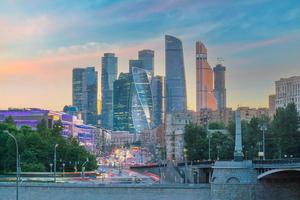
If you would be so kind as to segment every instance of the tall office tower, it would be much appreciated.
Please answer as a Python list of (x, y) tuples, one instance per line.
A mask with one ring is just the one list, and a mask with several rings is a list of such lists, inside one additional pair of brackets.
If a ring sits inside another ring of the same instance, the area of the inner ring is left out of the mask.
[(142, 50), (138, 52), (138, 59), (143, 61), (143, 67), (144, 69), (149, 71), (150, 72), (152, 77), (154, 76), (154, 52), (153, 50), (145, 49), (146, 50)]
[(132, 72), (132, 79), (133, 81), (131, 105), (132, 118), (135, 130), (139, 133), (140, 132), (144, 130), (147, 130), (152, 129), (153, 125), (152, 121), (153, 109), (153, 104), (151, 88), (151, 76), (150, 72), (144, 69), (136, 67), (131, 66)]
[(226, 108), (226, 94), (225, 79), (225, 75), (226, 67), (221, 65), (222, 64), (217, 64), (215, 68), (214, 66), (213, 72), (214, 70), (214, 91), (218, 110), (222, 110)]
[(186, 111), (187, 107), (186, 87), (185, 78), (185, 74), (182, 42), (177, 38), (166, 34), (165, 39), (165, 58), (166, 62), (165, 71), (166, 75), (165, 80), (165, 113), (178, 112), (182, 112)]
[(97, 125), (97, 103), (98, 81), (98, 73), (96, 72), (94, 67), (89, 67), (85, 68), (74, 68), (73, 71), (73, 106), (76, 106), (81, 113), (84, 121), (87, 124)]
[(143, 69), (144, 68), (143, 61), (141, 60), (129, 60), (129, 73), (132, 73), (132, 68), (135, 67)]
[(162, 124), (163, 112), (163, 77), (161, 76), (155, 76), (154, 78), (153, 76), (151, 83), (151, 87), (153, 99), (153, 121), (154, 127), (157, 127)]
[(132, 119), (131, 111), (132, 85), (132, 77), (130, 73), (121, 73), (119, 76), (118, 81), (117, 79), (114, 83), (113, 96), (113, 129), (117, 131), (124, 131), (135, 132)]
[(114, 56), (116, 55), (113, 53), (105, 53), (103, 58), (102, 56), (102, 69), (101, 82), (102, 102), (101, 121), (101, 125), (103, 128), (112, 130), (113, 128), (113, 84), (114, 82), (117, 78), (117, 66), (118, 58)]
[(216, 101), (213, 90), (213, 71), (207, 61), (207, 50), (204, 44), (200, 42), (196, 42), (196, 105), (197, 103), (196, 108), (198, 112), (202, 110), (203, 109), (207, 109), (216, 110), (217, 106), (216, 105)]

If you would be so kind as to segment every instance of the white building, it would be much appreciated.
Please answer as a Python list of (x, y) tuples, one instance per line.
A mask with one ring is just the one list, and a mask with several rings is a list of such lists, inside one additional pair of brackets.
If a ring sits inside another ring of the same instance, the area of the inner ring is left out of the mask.
[(184, 132), (185, 126), (191, 122), (193, 117), (191, 112), (186, 112), (184, 113), (178, 113), (166, 114), (166, 133), (165, 137), (167, 154), (167, 160), (172, 161), (183, 161), (184, 159), (183, 151), (184, 147)]
[(298, 112), (300, 112), (300, 76), (292, 76), (294, 77), (286, 78), (281, 78), (280, 80), (276, 81), (275, 80), (276, 95), (276, 99), (275, 104), (276, 108), (283, 107), (284, 107), (289, 103), (294, 102), (296, 106)]

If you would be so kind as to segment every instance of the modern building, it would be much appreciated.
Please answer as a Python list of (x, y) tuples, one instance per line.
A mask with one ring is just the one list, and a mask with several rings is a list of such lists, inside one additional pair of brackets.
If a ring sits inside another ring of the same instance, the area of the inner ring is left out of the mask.
[(226, 94), (225, 79), (225, 75), (226, 67), (221, 64), (217, 64), (215, 68), (214, 66), (213, 72), (214, 70), (214, 92), (216, 100), (217, 108), (217, 110), (221, 110), (226, 108)]
[(55, 123), (59, 121), (63, 124), (63, 129), (61, 135), (66, 138), (72, 137), (77, 138), (80, 144), (93, 153), (97, 153), (97, 143), (98, 143), (96, 135), (100, 130), (94, 126), (85, 125), (82, 120), (73, 115), (62, 112), (58, 112), (49, 110), (33, 109), (11, 109), (7, 110), (0, 110), (0, 122), (4, 122), (7, 117), (12, 117), (15, 123), (17, 128), (21, 128), (22, 126), (26, 126), (36, 130), (38, 125), (43, 121), (45, 122), (47, 127), (51, 129)]
[(143, 61), (143, 69), (144, 69), (150, 72), (151, 73), (151, 77), (155, 76), (154, 75), (154, 52), (153, 50), (145, 49), (138, 52), (138, 59)]
[(73, 96), (72, 94), (73, 100), (73, 106), (76, 106), (78, 109), (82, 114), (82, 118), (86, 124), (97, 125), (97, 104), (98, 82), (98, 74), (94, 67), (88, 67), (86, 68), (74, 68), (73, 71)]
[(66, 105), (65, 107), (64, 105), (63, 112), (64, 112), (71, 115), (76, 116), (80, 119), (81, 119), (81, 114), (76, 106)]
[(154, 78), (153, 76), (151, 83), (151, 87), (153, 99), (153, 123), (154, 127), (157, 127), (161, 125), (162, 124), (163, 116), (163, 77), (161, 76), (155, 76)]
[(114, 53), (105, 53), (103, 58), (102, 56), (102, 65), (101, 84), (102, 104), (101, 109), (102, 107), (101, 116), (101, 127), (112, 130), (113, 128), (113, 86), (114, 82), (117, 78), (117, 74), (118, 72), (117, 68), (118, 60)]
[(130, 75), (132, 72), (132, 68), (134, 67), (144, 69), (144, 65), (143, 60), (138, 60), (140, 59), (136, 60), (129, 60), (129, 71)]
[(270, 95), (269, 96), (269, 115), (271, 118), (275, 115), (276, 111), (276, 95), (274, 94)]
[(124, 131), (135, 132), (135, 131), (132, 119), (131, 110), (132, 89), (133, 85), (132, 81), (132, 77), (130, 73), (121, 73), (119, 76), (118, 81), (117, 79), (114, 83), (113, 96), (113, 129), (116, 131)]
[(137, 132), (138, 133), (144, 130), (148, 130), (153, 128), (153, 122), (152, 124), (153, 114), (153, 104), (151, 88), (151, 76), (150, 72), (144, 69), (137, 67), (131, 66), (131, 68), (132, 72), (131, 72), (133, 84), (132, 86), (131, 109), (131, 114), (134, 127), (136, 133)]
[(207, 61), (207, 49), (203, 43), (198, 41), (197, 43), (196, 41), (196, 110), (199, 111), (203, 109), (208, 109), (215, 110), (217, 109), (216, 100), (214, 95), (213, 84), (214, 84), (213, 79), (213, 71), (211, 67)]
[(183, 52), (182, 42), (177, 38), (173, 36), (167, 35), (165, 37), (165, 76), (165, 113), (178, 112), (183, 112), (187, 110), (186, 84), (185, 77), (184, 61)]
[(185, 126), (191, 122), (192, 122), (193, 116), (191, 112), (185, 112), (181, 113), (167, 113), (166, 116), (165, 132), (166, 130), (165, 136), (166, 148), (167, 160), (172, 161), (184, 161), (184, 157), (183, 153), (184, 147), (184, 134)]
[(293, 102), (296, 106), (298, 112), (300, 112), (300, 76), (292, 76), (294, 77), (286, 78), (282, 78), (279, 80), (275, 81), (276, 97), (275, 105), (276, 109), (280, 107), (284, 107)]

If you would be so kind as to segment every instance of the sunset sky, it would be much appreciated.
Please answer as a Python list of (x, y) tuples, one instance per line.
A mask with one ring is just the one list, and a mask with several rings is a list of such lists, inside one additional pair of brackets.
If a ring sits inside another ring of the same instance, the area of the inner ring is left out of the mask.
[(5, 109), (9, 107), (35, 107), (61, 110), (64, 105), (71, 104), (72, 85), (71, 84), (72, 68), (77, 67), (95, 66), (100, 75), (101, 67), (100, 62), (104, 52), (114, 52), (119, 59), (119, 72), (128, 72), (128, 59), (137, 59), (137, 51), (143, 49), (155, 49), (155, 74), (164, 75), (164, 34), (173, 35), (181, 39), (183, 43), (188, 96), (188, 107), (194, 110), (196, 97), (195, 74), (195, 41), (202, 41), (208, 49), (208, 61), (213, 68), (217, 63), (217, 57), (222, 57), (227, 68), (226, 75), (227, 98), (228, 106), (235, 107), (239, 105), (255, 107), (267, 106), (268, 95), (274, 92), (274, 81), (282, 77), (287, 77), (300, 74), (300, 0), (294, 0), (285, 1), (279, 0), (254, 0), (248, 1), (220, 0), (102, 0), (79, 1), (47, 0), (0, 0), (0, 109)]

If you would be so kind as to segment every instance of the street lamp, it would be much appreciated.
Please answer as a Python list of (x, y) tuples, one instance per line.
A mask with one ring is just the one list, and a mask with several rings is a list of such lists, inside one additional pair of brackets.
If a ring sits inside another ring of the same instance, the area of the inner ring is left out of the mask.
[(54, 182), (56, 182), (56, 150), (58, 146), (58, 144), (55, 144), (54, 149)]
[(188, 151), (185, 147), (184, 150), (182, 151), (184, 151), (185, 165), (185, 184), (187, 184), (187, 151)]
[(85, 165), (89, 162), (89, 158), (86, 158), (86, 160), (82, 165), (82, 178), (84, 178)]
[(17, 140), (14, 135), (12, 135), (9, 131), (5, 130), (4, 129), (4, 133), (6, 133), (11, 137), (12, 137), (15, 143), (16, 147), (16, 200), (18, 200), (19, 192), (19, 159), (18, 144)]
[(264, 122), (264, 124), (260, 125), (260, 127), (259, 127), (263, 134), (263, 139), (262, 143), (263, 147), (263, 160), (265, 160), (265, 131), (267, 131), (267, 126)]

